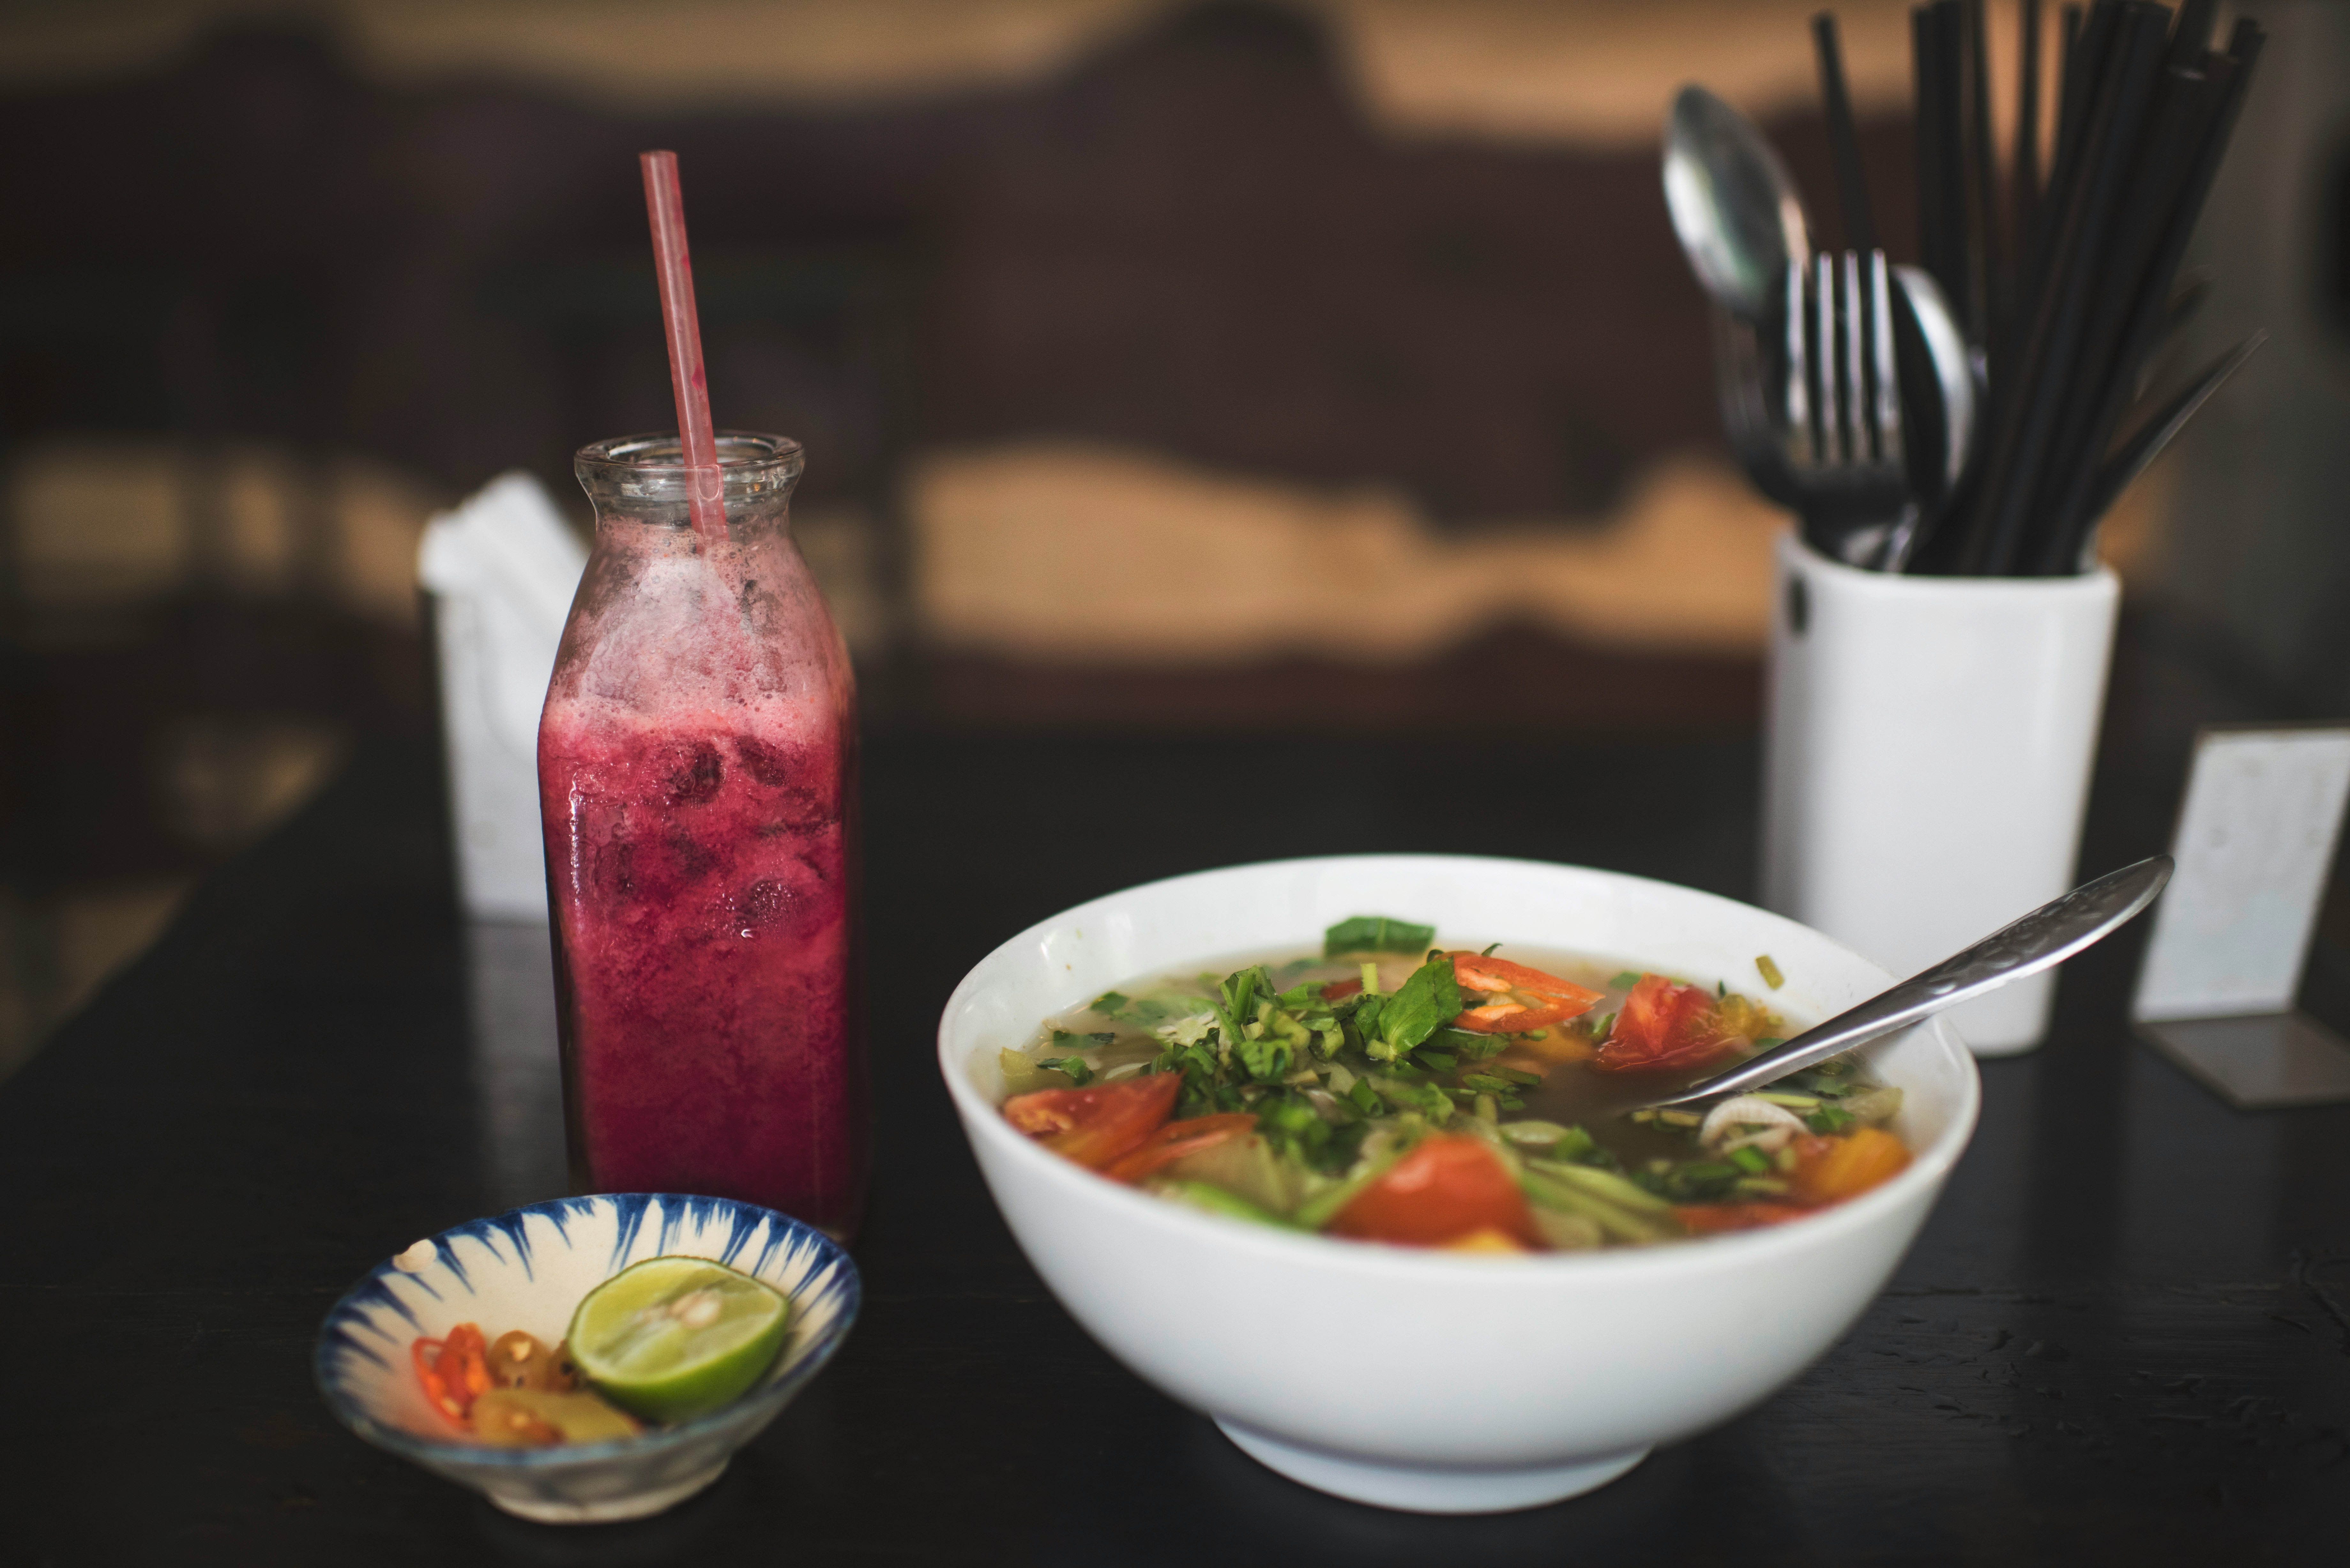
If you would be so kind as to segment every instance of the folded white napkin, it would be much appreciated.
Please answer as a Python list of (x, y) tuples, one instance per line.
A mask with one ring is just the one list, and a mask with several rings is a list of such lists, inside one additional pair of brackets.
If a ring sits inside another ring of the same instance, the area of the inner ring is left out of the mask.
[(454, 510), (433, 516), (423, 532), (417, 566), (421, 585), (433, 596), (461, 897), (467, 914), (490, 919), (545, 919), (546, 898), (536, 763), (537, 725), (562, 629), (588, 555), (540, 484), (527, 473), (504, 474)]

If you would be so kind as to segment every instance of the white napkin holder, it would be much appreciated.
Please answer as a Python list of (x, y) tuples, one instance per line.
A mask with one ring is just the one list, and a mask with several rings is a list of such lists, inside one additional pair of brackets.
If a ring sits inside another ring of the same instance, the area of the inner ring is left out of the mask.
[(421, 586), (432, 597), (460, 896), (466, 915), (479, 920), (546, 920), (546, 891), (536, 761), (537, 723), (564, 626), (588, 554), (539, 483), (525, 472), (504, 474), (452, 511), (434, 515), (424, 531), (417, 564)]

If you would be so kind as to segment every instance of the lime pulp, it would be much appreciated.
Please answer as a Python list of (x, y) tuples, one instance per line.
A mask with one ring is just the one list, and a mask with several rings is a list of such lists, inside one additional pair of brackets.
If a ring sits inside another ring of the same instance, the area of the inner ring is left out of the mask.
[(660, 1256), (635, 1264), (594, 1288), (580, 1303), (568, 1328), (567, 1348), (592, 1386), (613, 1403), (650, 1420), (673, 1423), (719, 1408), (747, 1391), (773, 1365), (784, 1344), (791, 1308), (785, 1297), (759, 1280), (704, 1259)]

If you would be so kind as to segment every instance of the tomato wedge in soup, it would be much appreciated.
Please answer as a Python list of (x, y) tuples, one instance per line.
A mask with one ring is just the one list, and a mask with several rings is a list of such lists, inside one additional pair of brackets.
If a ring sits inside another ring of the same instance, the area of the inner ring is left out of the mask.
[(1524, 1195), (1497, 1156), (1477, 1137), (1439, 1135), (1424, 1139), (1340, 1210), (1328, 1226), (1326, 1234), (1405, 1245), (1442, 1246), (1489, 1230), (1533, 1250), (1542, 1244)]
[(1659, 974), (1643, 973), (1621, 1008), (1611, 1031), (1590, 1064), (1600, 1071), (1661, 1071), (1699, 1067), (1737, 1048), (1740, 1040), (1717, 1027), (1712, 1016), (1715, 997), (1700, 986), (1675, 984)]
[(1167, 1120), (1183, 1081), (1180, 1074), (1163, 1073), (1083, 1089), (1045, 1090), (1017, 1096), (1004, 1102), (1002, 1112), (1016, 1129), (1040, 1139), (1046, 1147), (1092, 1169), (1102, 1170), (1143, 1142)]
[(1103, 1169), (1105, 1174), (1117, 1180), (1133, 1184), (1188, 1156), (1253, 1131), (1258, 1118), (1252, 1113), (1217, 1114), (1165, 1123)]

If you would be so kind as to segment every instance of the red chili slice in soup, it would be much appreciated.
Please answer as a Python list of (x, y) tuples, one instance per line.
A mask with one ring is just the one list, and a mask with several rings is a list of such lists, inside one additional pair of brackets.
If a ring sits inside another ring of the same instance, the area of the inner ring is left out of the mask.
[(1191, 1154), (1253, 1131), (1257, 1118), (1252, 1113), (1225, 1113), (1168, 1123), (1157, 1129), (1107, 1168), (1104, 1173), (1115, 1180), (1134, 1183)]
[(1528, 1205), (1515, 1180), (1491, 1149), (1473, 1137), (1438, 1136), (1425, 1139), (1341, 1210), (1327, 1227), (1327, 1233), (1358, 1240), (1419, 1246), (1440, 1246), (1483, 1231), (1494, 1231), (1531, 1249), (1542, 1244)]
[(1603, 994), (1524, 965), (1469, 951), (1451, 952), (1456, 982), (1462, 990), (1488, 997), (1487, 1002), (1466, 1009), (1451, 1022), (1453, 1027), (1475, 1033), (1520, 1033), (1577, 1016), (1600, 1000)]
[(1613, 1028), (1591, 1064), (1601, 1071), (1659, 1071), (1698, 1067), (1735, 1048), (1738, 1042), (1716, 1028), (1711, 1016), (1715, 997), (1702, 987), (1675, 984), (1660, 975), (1642, 974), (1617, 1016)]
[(1166, 1122), (1182, 1081), (1180, 1074), (1162, 1073), (1091, 1088), (1039, 1091), (1006, 1100), (1002, 1110), (1016, 1128), (1040, 1139), (1047, 1147), (1081, 1165), (1098, 1170), (1106, 1168)]

